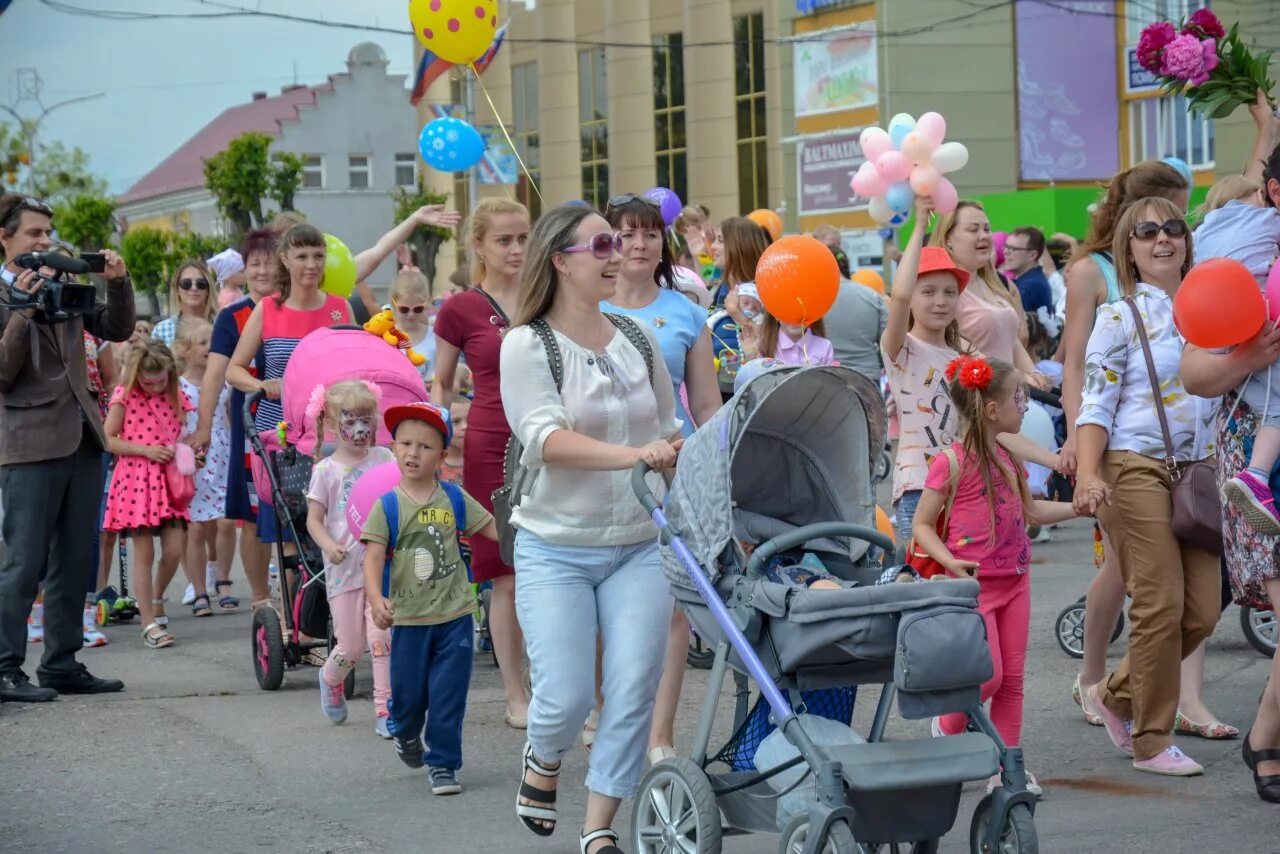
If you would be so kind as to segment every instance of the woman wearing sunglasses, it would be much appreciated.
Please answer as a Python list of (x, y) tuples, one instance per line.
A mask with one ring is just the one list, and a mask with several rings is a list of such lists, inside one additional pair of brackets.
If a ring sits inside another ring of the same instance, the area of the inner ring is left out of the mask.
[[(1100, 309), (1087, 346), (1085, 387), (1077, 425), (1078, 467), (1077, 504), (1096, 511), (1118, 553), (1122, 579), (1132, 601), (1130, 638), (1127, 656), (1105, 680), (1089, 689), (1089, 698), (1116, 748), (1132, 757), (1135, 770), (1169, 776), (1194, 776), (1205, 770), (1171, 742), (1179, 698), (1180, 664), (1211, 634), (1219, 616), (1221, 587), (1218, 556), (1176, 538), (1172, 530), (1172, 481), (1159, 411), (1163, 409), (1178, 466), (1213, 457), (1215, 403), (1186, 393), (1179, 372), (1184, 343), (1173, 322), (1173, 298), (1192, 262), (1191, 238), (1181, 211), (1167, 199), (1155, 197), (1134, 202), (1119, 219), (1112, 251), (1124, 300)], [(1156, 398), (1138, 323), (1145, 329), (1161, 398)], [(1094, 507), (1089, 496), (1096, 491), (1110, 492), (1110, 501)]]
[(151, 336), (161, 341), (171, 348), (180, 322), (184, 318), (202, 319), (212, 323), (218, 308), (212, 285), (213, 277), (207, 264), (203, 260), (188, 258), (180, 264), (169, 285), (169, 315), (155, 326)]
[[(622, 799), (634, 795), (640, 780), (670, 624), (672, 602), (661, 567), (655, 526), (631, 494), (630, 471), (639, 460), (660, 471), (673, 466), (681, 439), (671, 378), (652, 330), (624, 316), (606, 317), (600, 306), (617, 295), (622, 243), (606, 220), (590, 208), (564, 205), (543, 215), (531, 236), (514, 325), (502, 344), (502, 397), (512, 430), (524, 447), (523, 463), (540, 472), (529, 493), (512, 513), (519, 580), (516, 605), (528, 644), (534, 682), (517, 815), (532, 832), (546, 837), (555, 829), (555, 794), (561, 763), (595, 704), (596, 639), (601, 638), (604, 705), (589, 761), (587, 806), (580, 844), (583, 854), (620, 854), (611, 825)], [(550, 335), (563, 372), (559, 391), (555, 384), (543, 335)]]

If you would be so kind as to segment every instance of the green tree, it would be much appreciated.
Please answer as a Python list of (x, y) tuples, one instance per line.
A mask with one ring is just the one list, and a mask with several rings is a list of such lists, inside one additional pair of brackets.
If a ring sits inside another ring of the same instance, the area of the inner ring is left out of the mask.
[[(436, 275), (436, 260), (441, 243), (456, 236), (447, 228), (428, 226), (420, 226), (414, 230), (406, 242), (410, 248), (414, 263), (427, 277), (433, 292)], [(419, 175), (416, 187), (412, 190), (398, 188), (391, 193), (394, 207), (394, 222), (402, 222), (421, 207), (426, 205), (443, 204), (448, 201), (448, 194), (437, 192), (426, 187), (423, 176)]]
[(147, 294), (151, 305), (153, 317), (161, 313), (157, 295), (166, 288), (170, 273), (172, 237), (170, 233), (149, 227), (130, 228), (124, 235), (121, 242), (121, 254), (129, 270), (135, 291)]
[(98, 195), (87, 194), (76, 196), (71, 201), (55, 206), (55, 221), (59, 237), (84, 250), (95, 250), (112, 245), (117, 225), (113, 215), (117, 205), (114, 200)]
[(273, 200), (284, 210), (292, 210), (294, 194), (301, 184), (302, 162), (296, 155), (284, 153), (274, 156), (269, 152), (273, 137), (257, 132), (247, 132), (229, 143), (227, 149), (207, 159), (204, 166), (207, 187), (214, 196), (219, 209), (226, 218), (235, 224), (240, 233), (267, 223), (263, 202)]
[(30, 128), (19, 128), (11, 123), (0, 123), (0, 192), (18, 191), (28, 193), (44, 200), (55, 206), (68, 203), (77, 196), (84, 195), (104, 196), (107, 188), (106, 182), (90, 171), (88, 154), (77, 146), (69, 148), (61, 142), (37, 143), (33, 150), (28, 144)]

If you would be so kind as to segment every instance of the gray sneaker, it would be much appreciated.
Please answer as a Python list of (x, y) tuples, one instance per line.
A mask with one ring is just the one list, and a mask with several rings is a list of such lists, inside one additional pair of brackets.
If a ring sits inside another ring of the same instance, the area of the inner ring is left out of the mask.
[(345, 722), (348, 716), (348, 711), (344, 693), (344, 688), (342, 682), (335, 686), (328, 685), (324, 680), (323, 669), (320, 669), (318, 676), (322, 709), (327, 718), (335, 724), (341, 724)]
[(433, 795), (451, 795), (461, 793), (462, 787), (454, 770), (442, 767), (429, 767), (428, 772)]

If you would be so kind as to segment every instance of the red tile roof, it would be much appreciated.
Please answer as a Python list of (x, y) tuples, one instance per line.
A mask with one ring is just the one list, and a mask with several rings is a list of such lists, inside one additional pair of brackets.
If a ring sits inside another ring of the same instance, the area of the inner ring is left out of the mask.
[(230, 141), (246, 132), (257, 131), (278, 137), (284, 122), (298, 120), (298, 106), (315, 104), (316, 92), (332, 90), (332, 80), (317, 87), (287, 87), (278, 95), (259, 99), (227, 109), (126, 191), (118, 200), (120, 204), (128, 204), (184, 190), (203, 187), (205, 183), (203, 161), (225, 149)]

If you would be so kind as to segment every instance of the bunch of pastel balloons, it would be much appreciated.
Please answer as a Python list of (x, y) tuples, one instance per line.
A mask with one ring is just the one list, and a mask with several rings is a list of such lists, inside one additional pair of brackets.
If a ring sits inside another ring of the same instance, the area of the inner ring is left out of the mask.
[(937, 112), (926, 112), (917, 119), (901, 112), (891, 119), (887, 131), (878, 127), (868, 127), (860, 134), (860, 145), (866, 159), (851, 181), (852, 191), (869, 200), (869, 212), (876, 222), (895, 226), (903, 224), (909, 216), (918, 195), (931, 196), (937, 212), (944, 214), (954, 211), (958, 202), (958, 191), (944, 175), (962, 169), (968, 162), (969, 152), (962, 143), (945, 141), (947, 123)]

